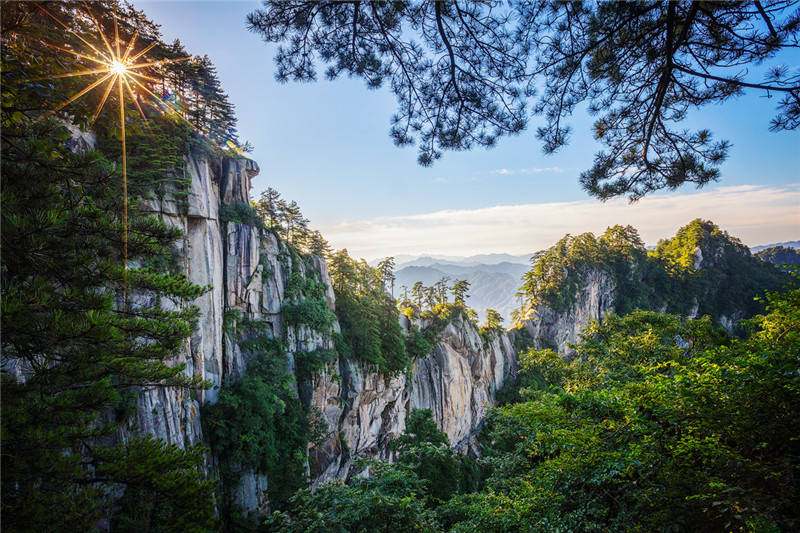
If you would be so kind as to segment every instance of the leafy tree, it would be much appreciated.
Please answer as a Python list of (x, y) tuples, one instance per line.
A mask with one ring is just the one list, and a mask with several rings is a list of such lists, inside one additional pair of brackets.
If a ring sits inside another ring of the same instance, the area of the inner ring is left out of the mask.
[(390, 448), (396, 451), (398, 463), (409, 466), (426, 484), (427, 492), (435, 504), (446, 501), (459, 489), (461, 473), (460, 464), (450, 448), (448, 436), (436, 426), (431, 409), (412, 409), (406, 420), (405, 432), (390, 443)]
[(411, 363), (404, 335), (398, 319), (396, 303), (386, 290), (384, 271), (369, 266), (364, 260), (356, 261), (349, 257), (345, 249), (332, 254), (329, 266), (336, 296), (336, 312), (341, 328), (341, 335), (337, 336), (337, 349), (341, 355), (363, 361), (375, 366), (378, 370), (389, 373), (397, 373), (405, 371)]
[(298, 204), (294, 200), (284, 206), (282, 214), (286, 229), (285, 233), (287, 243), (296, 247), (300, 247), (305, 244), (305, 240), (309, 233), (308, 225), (309, 221), (303, 217)]
[(401, 533), (422, 531), (433, 532), (440, 530), (433, 511), (427, 509), (424, 482), (410, 469), (402, 465), (392, 465), (379, 461), (359, 465), (369, 468), (369, 476), (351, 479), (347, 484), (337, 481), (322, 484), (313, 491), (305, 489), (295, 494), (287, 511), (274, 513), (266, 521), (266, 530), (291, 533), (313, 531), (322, 533), (359, 532)]
[(447, 293), (450, 288), (448, 285), (450, 278), (449, 276), (443, 276), (439, 281), (434, 284), (434, 286), (436, 297), (436, 305), (442, 305), (447, 304)]
[(427, 306), (429, 310), (434, 310), (436, 306), (440, 303), (438, 299), (439, 290), (436, 284), (433, 286), (425, 288), (423, 298), (424, 303), (428, 305)]
[(622, 317), (610, 315), (602, 326), (595, 324), (584, 336), (575, 361), (552, 366), (553, 353), (531, 352), (522, 364), (548, 378), (550, 388), (530, 393), (528, 401), (493, 411), (489, 421), (491, 432), (483, 463), (489, 473), (488, 490), (476, 495), (458, 497), (448, 505), (462, 516), (454, 531), (529, 531), (552, 530), (587, 531), (792, 531), (799, 521), (794, 471), (797, 467), (800, 394), (796, 369), (800, 335), (800, 289), (768, 296), (770, 314), (752, 319), (750, 334), (742, 340), (724, 337), (707, 319), (686, 321), (676, 316), (641, 311)]
[[(727, 141), (714, 142), (709, 130), (689, 131), (676, 127), (693, 107), (719, 103), (741, 95), (745, 88), (782, 95), (770, 128), (775, 131), (796, 129), (800, 123), (800, 76), (779, 64), (781, 52), (798, 47), (798, 12), (788, 0), (742, 3), (666, 2), (516, 2), (506, 5), (495, 2), (361, 2), (333, 3), (271, 1), (248, 16), (249, 28), (269, 42), (281, 43), (275, 58), (277, 80), (315, 81), (318, 57), (327, 65), (325, 76), (332, 80), (343, 74), (361, 77), (372, 90), (388, 82), (399, 103), (390, 134), (399, 147), (419, 142), (419, 164), (431, 165), (444, 151), (494, 146), (501, 136), (519, 134), (527, 125), (530, 115), (544, 117), (545, 124), (536, 130), (547, 154), (555, 151), (568, 142), (572, 128), (565, 122), (579, 104), (586, 104), (590, 113), (598, 115), (593, 134), (607, 149), (595, 155), (594, 166), (581, 174), (580, 182), (589, 193), (602, 199), (626, 194), (635, 200), (657, 189), (673, 189), (685, 183), (704, 184), (719, 178), (719, 167), (730, 149)], [(760, 80), (746, 68), (776, 59), (776, 64)]]
[(405, 429), (402, 435), (398, 436), (390, 445), (393, 450), (401, 451), (409, 449), (422, 443), (427, 443), (435, 446), (442, 445), (449, 445), (449, 440), (446, 434), (438, 428), (431, 409), (412, 409), (407, 418), (405, 424)]
[[(202, 415), (205, 430), (212, 450), (221, 461), (223, 482), (232, 485), (236, 483), (238, 474), (244, 468), (268, 476), (268, 498), (273, 509), (280, 508), (294, 492), (305, 486), (306, 449), (309, 438), (309, 424), (306, 413), (297, 397), (291, 394), (288, 384), (293, 378), (286, 371), (285, 356), (278, 340), (269, 340), (252, 347), (258, 353), (250, 362), (242, 378), (221, 387), (217, 403), (204, 405)], [(233, 502), (224, 500), (226, 515), (231, 515)]]
[(789, 248), (782, 246), (775, 246), (763, 250), (754, 254), (754, 256), (765, 261), (781, 266), (781, 268), (785, 270), (789, 267), (800, 264), (800, 252), (793, 248)]
[(753, 299), (767, 290), (777, 290), (791, 279), (770, 265), (755, 259), (741, 242), (709, 221), (698, 219), (678, 230), (675, 237), (660, 242), (655, 250), (647, 252), (634, 227), (611, 226), (599, 239), (589, 232), (574, 237), (567, 235), (552, 247), (532, 256), (532, 269), (523, 276), (523, 285), (518, 295), (525, 298), (527, 309), (542, 304), (560, 312), (572, 308), (591, 273), (603, 273), (614, 285), (614, 308), (617, 313), (626, 314), (637, 308), (655, 310), (665, 308), (670, 312), (689, 314), (694, 308), (699, 315), (709, 314), (713, 319), (751, 316), (763, 310), (761, 304)]

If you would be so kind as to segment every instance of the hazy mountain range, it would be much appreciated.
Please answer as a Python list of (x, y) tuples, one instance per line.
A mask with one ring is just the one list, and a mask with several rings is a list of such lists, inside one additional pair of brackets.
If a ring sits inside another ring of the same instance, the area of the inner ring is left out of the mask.
[(800, 249), (800, 241), (790, 241), (786, 242), (773, 244), (750, 247), (751, 252), (754, 253), (761, 251), (765, 249), (778, 246), (782, 246), (788, 248)]
[[(437, 254), (424, 256), (416, 255), (400, 254), (394, 257), (396, 271), (409, 266), (430, 266), (435, 264), (446, 265), (474, 266), (489, 265), (494, 265), (506, 262), (511, 263), (529, 265), (530, 258), (533, 254), (529, 254), (515, 255), (503, 253), (496, 254), (481, 254), (469, 256), (461, 256), (441, 255)], [(369, 262), (370, 265), (375, 266), (384, 258), (380, 258)]]
[(419, 264), (415, 261), (407, 263), (395, 271), (395, 296), (400, 297), (403, 292), (403, 286), (407, 287), (409, 291), (418, 280), (426, 286), (432, 286), (444, 277), (450, 277), (449, 286), (459, 279), (464, 279), (471, 283), (466, 304), (477, 311), (482, 322), (485, 318), (485, 310), (490, 307), (501, 313), (508, 323), (512, 311), (519, 306), (515, 295), (522, 283), (521, 276), (531, 268), (528, 262), (511, 263), (507, 261), (495, 264), (465, 263), (442, 261), (431, 263), (424, 260), (429, 258), (421, 258)]
[[(506, 319), (506, 325), (510, 325), (511, 312), (521, 305), (515, 295), (522, 284), (521, 278), (531, 268), (530, 259), (533, 254), (516, 255), (500, 253), (501, 254), (483, 254), (468, 256), (456, 256), (435, 254), (425, 256), (401, 254), (394, 257), (396, 278), (394, 296), (401, 297), (404, 285), (409, 291), (418, 280), (426, 286), (431, 286), (445, 277), (450, 277), (450, 286), (458, 279), (466, 279), (470, 284), (469, 297), (466, 304), (477, 311), (482, 322), (485, 318), (485, 310), (489, 308), (497, 310)], [(800, 240), (750, 247), (752, 253), (776, 246), (800, 249)], [(374, 266), (382, 259), (377, 259), (369, 263)]]

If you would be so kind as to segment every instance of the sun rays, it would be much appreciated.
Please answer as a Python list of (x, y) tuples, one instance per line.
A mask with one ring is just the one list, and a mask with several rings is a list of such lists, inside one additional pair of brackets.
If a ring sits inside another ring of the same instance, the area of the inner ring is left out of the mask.
[(156, 79), (146, 75), (144, 69), (161, 66), (190, 59), (186, 57), (153, 61), (147, 61), (144, 56), (157, 45), (157, 41), (134, 53), (135, 46), (139, 37), (138, 28), (126, 43), (120, 38), (118, 21), (115, 12), (113, 42), (111, 42), (97, 19), (87, 5), (84, 6), (86, 14), (91, 21), (102, 44), (95, 45), (73, 30), (44, 7), (38, 7), (86, 47), (80, 51), (73, 50), (69, 45), (60, 46), (44, 41), (45, 45), (78, 58), (81, 62), (91, 63), (94, 68), (85, 68), (39, 79), (53, 79), (71, 77), (98, 76), (82, 89), (42, 115), (40, 119), (50, 117), (95, 89), (104, 86), (103, 94), (90, 119), (89, 128), (91, 129), (105, 106), (112, 92), (116, 87), (118, 96), (119, 130), (122, 148), (123, 194), (123, 232), (124, 236), (123, 265), (123, 310), (127, 303), (128, 222), (127, 165), (125, 99), (132, 101), (145, 126), (150, 130), (147, 117), (140, 104), (139, 96), (144, 95), (152, 98), (160, 108), (169, 110), (188, 123), (171, 103), (159, 97), (144, 84), (148, 81), (158, 83)]

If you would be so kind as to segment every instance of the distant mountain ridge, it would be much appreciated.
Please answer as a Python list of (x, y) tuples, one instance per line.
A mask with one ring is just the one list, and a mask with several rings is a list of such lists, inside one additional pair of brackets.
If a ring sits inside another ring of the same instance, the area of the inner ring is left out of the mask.
[(762, 245), (751, 247), (750, 248), (751, 253), (754, 253), (762, 251), (766, 249), (781, 246), (788, 248), (800, 249), (800, 241), (787, 241), (789, 242), (778, 243), (776, 244)]
[(530, 268), (527, 263), (502, 262), (495, 264), (473, 264), (437, 262), (427, 265), (408, 264), (395, 271), (395, 297), (401, 296), (404, 285), (410, 292), (415, 282), (421, 282), (426, 286), (431, 286), (445, 277), (449, 277), (451, 286), (457, 279), (466, 279), (470, 284), (466, 304), (477, 311), (481, 321), (485, 320), (485, 309), (490, 308), (499, 312), (509, 324), (511, 312), (519, 306), (515, 296), (522, 283), (521, 278)]
[[(450, 277), (450, 284), (457, 279), (466, 279), (470, 284), (469, 297), (466, 304), (477, 311), (482, 322), (487, 308), (496, 309), (506, 320), (506, 324), (510, 323), (511, 312), (520, 306), (516, 295), (522, 284), (521, 277), (531, 269), (530, 259), (533, 254), (520, 254), (495, 253), (466, 256), (457, 256), (437, 254), (429, 255), (416, 255), (402, 254), (395, 256), (395, 297), (400, 297), (403, 285), (410, 289), (418, 281), (429, 287), (445, 277)], [(754, 254), (769, 248), (781, 246), (788, 248), (800, 249), (800, 241), (789, 241), (781, 243), (749, 247), (750, 251)], [(374, 266), (384, 258), (368, 262)], [(656, 249), (651, 246), (647, 249)]]
[[(431, 266), (435, 264), (446, 265), (457, 265), (477, 267), (483, 265), (494, 265), (502, 263), (506, 263), (523, 264), (528, 265), (533, 253), (516, 255), (504, 253), (497, 253), (493, 254), (480, 254), (469, 256), (455, 256), (435, 254), (431, 255), (419, 255), (399, 254), (394, 256), (395, 269), (398, 270), (408, 266)], [(369, 265), (374, 266), (387, 257), (383, 257), (367, 261)]]

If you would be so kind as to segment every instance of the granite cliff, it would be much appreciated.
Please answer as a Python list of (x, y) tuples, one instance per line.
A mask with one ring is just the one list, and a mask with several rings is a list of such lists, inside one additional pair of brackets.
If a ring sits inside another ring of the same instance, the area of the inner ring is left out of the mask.
[(746, 246), (710, 221), (698, 219), (679, 229), (675, 237), (661, 241), (655, 249), (647, 251), (634, 227), (613, 226), (598, 238), (590, 233), (574, 236), (567, 235), (551, 248), (535, 254), (532, 268), (522, 279), (526, 303), (520, 322), (536, 348), (552, 348), (565, 357), (573, 355), (570, 345), (580, 341), (581, 332), (592, 321), (601, 321), (607, 313), (626, 314), (635, 309), (670, 313), (692, 318), (708, 314), (716, 325), (733, 331), (739, 321), (765, 310), (756, 298), (764, 296), (764, 292), (777, 290), (790, 281), (789, 276), (781, 272), (770, 263), (752, 255)]
[[(284, 317), (286, 306), (302, 303), (305, 297), (288, 287), (309, 280), (324, 285), (324, 305), (332, 312), (337, 304), (325, 261), (315, 256), (301, 257), (274, 234), (226, 215), (226, 206), (249, 205), (251, 180), (260, 170), (255, 162), (248, 159), (189, 158), (185, 169), (190, 179), (187, 201), (179, 202), (173, 194), (147, 200), (144, 205), (154, 214), (184, 232), (178, 251), (186, 274), (191, 282), (210, 287), (209, 291), (193, 303), (201, 310), (197, 329), (187, 341), (179, 363), (186, 363), (186, 372), (209, 381), (212, 387), (196, 395), (170, 388), (142, 391), (136, 414), (123, 431), (126, 436), (149, 433), (181, 447), (205, 441), (201, 405), (216, 402), (220, 387), (240, 378), (251, 359), (260, 355), (250, 342), (255, 332), (282, 342), (292, 389), (312, 411), (322, 415), (327, 432), (308, 448), (308, 479), (314, 483), (355, 475), (354, 457), (393, 458), (387, 444), (404, 430), (406, 416), (415, 408), (429, 408), (456, 450), (466, 451), (502, 383), (516, 372), (516, 358), (507, 334), (497, 332), (484, 339), (466, 318), (448, 324), (430, 353), (415, 361), (409, 373), (385, 376), (362, 362), (338, 357), (308, 379), (297, 375), (295, 362), (298, 355), (335, 348), (331, 335), (340, 329), (335, 319), (330, 325), (310, 326)], [(235, 487), (225, 487), (244, 510), (265, 510), (270, 506), (264, 495), (270, 481), (267, 476), (242, 467)], [(211, 453), (208, 462), (210, 471), (218, 467), (218, 459)], [(409, 332), (413, 324), (401, 315), (401, 325)], [(425, 328), (424, 320), (417, 319), (415, 326)]]

